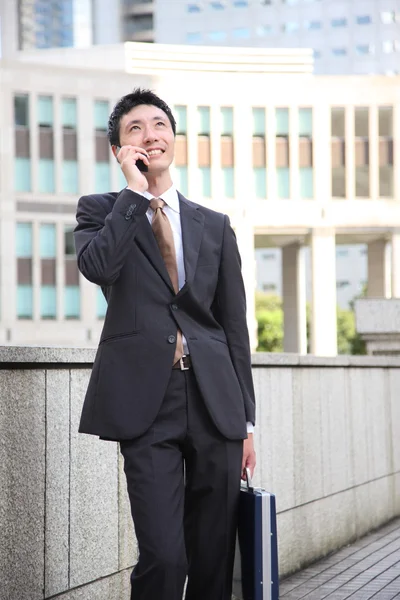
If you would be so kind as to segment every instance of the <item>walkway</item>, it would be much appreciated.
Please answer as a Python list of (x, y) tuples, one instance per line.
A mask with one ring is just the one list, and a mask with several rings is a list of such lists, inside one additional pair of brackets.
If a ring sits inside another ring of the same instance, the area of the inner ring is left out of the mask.
[(378, 600), (389, 600), (400, 599), (400, 517), (382, 528), (303, 570), (283, 580), (280, 585), (280, 600)]

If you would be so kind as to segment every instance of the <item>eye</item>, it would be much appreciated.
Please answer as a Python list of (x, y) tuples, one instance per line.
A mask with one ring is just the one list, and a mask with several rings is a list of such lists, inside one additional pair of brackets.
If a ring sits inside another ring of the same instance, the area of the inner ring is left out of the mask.
[(157, 124), (157, 125), (161, 125), (164, 126), (165, 125), (164, 122), (159, 121)]
[(139, 129), (141, 128), (137, 125), (133, 125), (130, 129), (130, 131), (134, 130), (135, 129)]

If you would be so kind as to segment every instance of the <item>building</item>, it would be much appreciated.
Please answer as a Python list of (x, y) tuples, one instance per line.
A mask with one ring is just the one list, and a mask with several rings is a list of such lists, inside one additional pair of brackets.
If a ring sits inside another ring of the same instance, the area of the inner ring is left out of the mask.
[(281, 48), (313, 48), (315, 59), (315, 72), (327, 74), (367, 74), (376, 73), (387, 74), (400, 73), (400, 5), (398, 0), (194, 0), (171, 1), (167, 0), (154, 0), (150, 3), (138, 0), (132, 3), (137, 12), (142, 7), (154, 6), (154, 41), (162, 43)]
[(120, 41), (121, 29), (120, 14), (121, 8), (118, 2), (110, 2), (106, 0), (0, 0), (1, 56), (9, 56), (20, 50), (43, 49), (57, 47), (85, 47), (94, 44), (101, 44), (114, 43)]
[(153, 88), (173, 106), (178, 124), (174, 178), (180, 190), (194, 200), (230, 215), (241, 251), (248, 302), (252, 343), (255, 348), (254, 294), (256, 278), (255, 248), (281, 249), (281, 281), (285, 320), (285, 351), (306, 352), (306, 283), (304, 263), (305, 247), (311, 250), (312, 353), (331, 355), (336, 353), (336, 253), (345, 244), (367, 244), (368, 294), (373, 297), (400, 297), (400, 128), (399, 77), (344, 77), (312, 75), (312, 59), (309, 51), (218, 48), (129, 43), (115, 46), (33, 52), (0, 63), (0, 136), (2, 140), (0, 163), (0, 342), (9, 343), (95, 344), (100, 333), (105, 307), (100, 290), (80, 277), (76, 267), (72, 239), (77, 198), (86, 193), (121, 188), (125, 183), (107, 144), (106, 121), (113, 102), (137, 84)]

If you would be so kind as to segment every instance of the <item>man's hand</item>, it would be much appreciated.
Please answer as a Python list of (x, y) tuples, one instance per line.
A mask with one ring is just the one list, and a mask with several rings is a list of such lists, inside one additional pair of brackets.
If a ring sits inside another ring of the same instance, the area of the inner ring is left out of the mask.
[(251, 478), (253, 475), (256, 463), (256, 454), (254, 448), (253, 433), (248, 433), (248, 437), (244, 441), (243, 447), (242, 470), (242, 475), (241, 477), (245, 482), (246, 478), (246, 468), (250, 468)]
[(148, 190), (148, 183), (146, 178), (136, 165), (136, 160), (142, 160), (147, 166), (150, 164), (147, 153), (144, 149), (136, 146), (127, 145), (121, 147), (117, 154), (117, 159), (120, 164), (129, 188), (135, 191), (142, 192)]

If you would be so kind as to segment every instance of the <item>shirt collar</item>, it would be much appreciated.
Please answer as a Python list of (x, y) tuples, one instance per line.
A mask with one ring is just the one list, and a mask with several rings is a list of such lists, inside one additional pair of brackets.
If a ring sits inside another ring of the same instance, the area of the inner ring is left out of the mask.
[[(164, 201), (168, 207), (175, 211), (175, 212), (180, 213), (179, 197), (178, 196), (177, 190), (173, 184), (168, 190), (167, 190), (160, 196)], [(146, 190), (143, 194), (147, 199), (151, 200), (154, 196), (147, 191)]]

